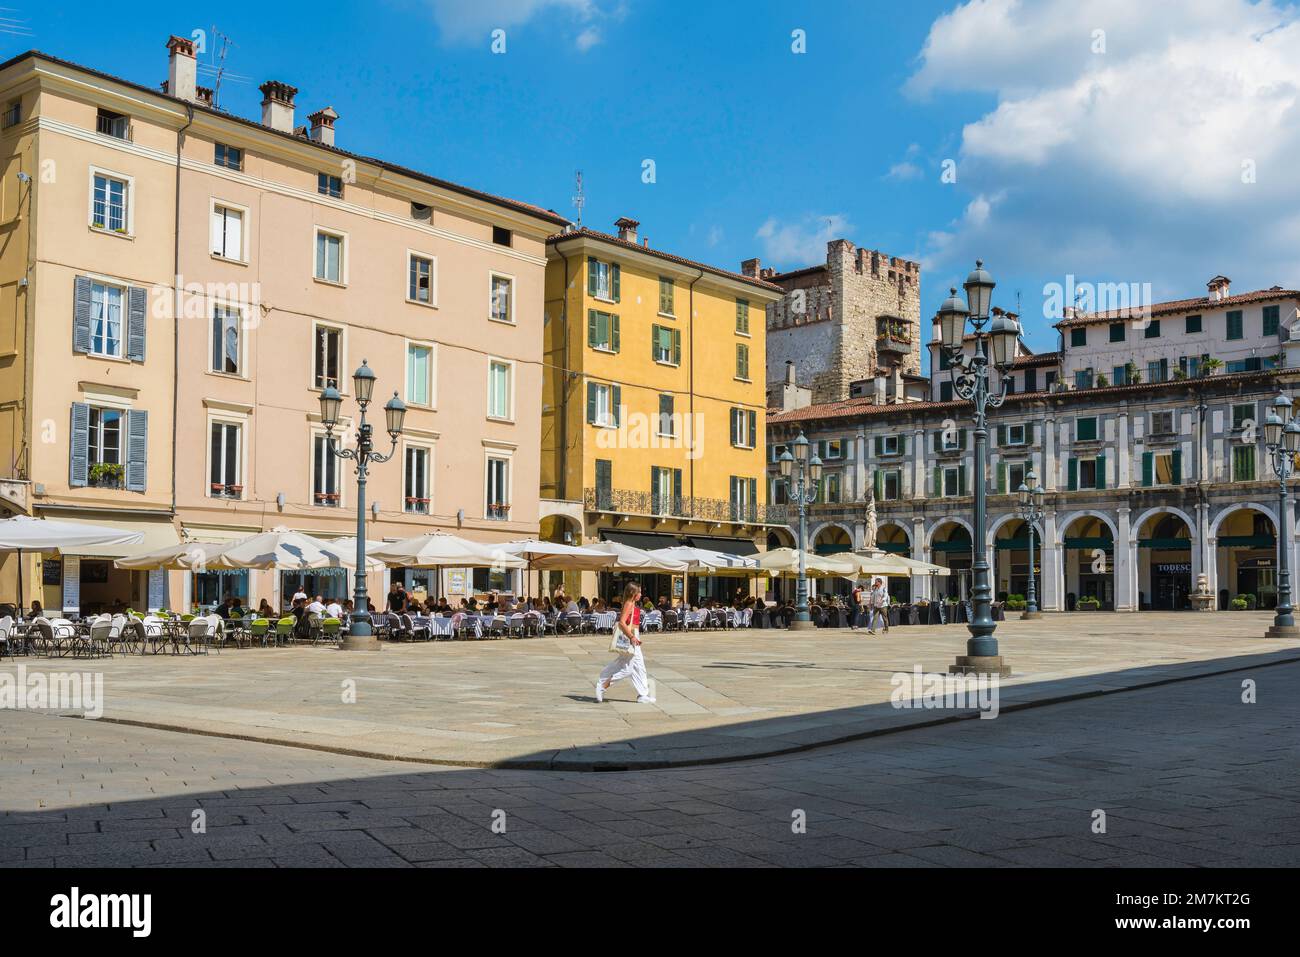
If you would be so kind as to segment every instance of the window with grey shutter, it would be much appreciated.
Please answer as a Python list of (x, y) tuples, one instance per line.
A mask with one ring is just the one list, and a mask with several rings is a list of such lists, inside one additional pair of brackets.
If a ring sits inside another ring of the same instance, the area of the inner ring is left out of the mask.
[(147, 476), (148, 412), (143, 410), (131, 410), (127, 417), (128, 436), (127, 443), (126, 484), (128, 490), (142, 492), (146, 490)]
[(143, 362), (145, 357), (147, 290), (143, 287), (129, 287), (128, 294), (127, 358), (133, 361)]
[(73, 487), (85, 487), (88, 483), (89, 459), (88, 444), (89, 434), (89, 406), (84, 403), (74, 403), (71, 408), (70, 451), (70, 462), (69, 485)]
[(85, 276), (76, 276), (74, 280), (74, 311), (73, 334), (73, 351), (79, 353), (90, 353), (91, 346), (92, 280)]

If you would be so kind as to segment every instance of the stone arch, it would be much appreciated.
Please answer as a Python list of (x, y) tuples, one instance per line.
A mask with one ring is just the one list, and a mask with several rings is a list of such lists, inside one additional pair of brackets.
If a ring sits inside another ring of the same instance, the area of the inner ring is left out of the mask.
[(782, 527), (778, 528), (774, 527), (769, 529), (766, 542), (768, 549), (783, 547), (793, 548), (797, 547), (796, 537), (792, 534), (788, 528)]
[(812, 551), (816, 551), (818, 540), (824, 533), (834, 530), (841, 532), (847, 537), (849, 550), (855, 548), (856, 540), (853, 529), (841, 522), (831, 521), (820, 524), (810, 531), (809, 536)]
[(1118, 528), (1115, 520), (1110, 516), (1100, 510), (1090, 509), (1081, 509), (1068, 514), (1057, 522), (1057, 541), (1053, 544), (1063, 546), (1067, 531), (1074, 522), (1083, 517), (1094, 517), (1101, 521), (1111, 532), (1113, 539), (1118, 540)]
[(1278, 518), (1274, 508), (1255, 502), (1239, 502), (1227, 506), (1220, 511), (1211, 522), (1209, 534), (1210, 538), (1217, 538), (1219, 528), (1224, 520), (1231, 514), (1247, 509), (1257, 511), (1267, 516), (1273, 524), (1276, 533), (1278, 529)]
[(1190, 515), (1180, 508), (1170, 505), (1153, 506), (1144, 511), (1134, 520), (1130, 526), (1135, 535), (1139, 535), (1145, 523), (1152, 517), (1159, 514), (1171, 514), (1180, 518), (1185, 522), (1194, 542), (1196, 537), (1196, 522)]
[(973, 541), (974, 537), (972, 525), (965, 519), (956, 515), (948, 515), (936, 520), (925, 532), (925, 544), (927, 548), (933, 547), (935, 531), (949, 524), (955, 524), (965, 529)]

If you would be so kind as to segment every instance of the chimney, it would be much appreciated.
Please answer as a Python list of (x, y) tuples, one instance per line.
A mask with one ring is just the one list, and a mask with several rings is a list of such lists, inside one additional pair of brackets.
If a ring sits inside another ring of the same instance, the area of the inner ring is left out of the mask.
[(310, 128), (309, 135), (312, 140), (328, 146), (334, 146), (334, 128), (338, 115), (330, 105), (323, 109), (309, 115)]
[(294, 98), (298, 92), (297, 88), (278, 81), (267, 81), (258, 88), (265, 95), (262, 104), (262, 125), (287, 133), (294, 133)]
[(1216, 302), (1228, 297), (1230, 294), (1230, 281), (1226, 276), (1218, 275), (1209, 281), (1207, 285), (1210, 300)]
[(633, 244), (637, 244), (637, 229), (639, 222), (627, 217), (622, 217), (616, 221), (615, 225), (618, 231), (618, 238), (625, 241)]
[(744, 260), (741, 264), (741, 274), (745, 276), (758, 279), (761, 278), (762, 274), (760, 259), (756, 258)]
[(890, 401), (895, 404), (903, 402), (904, 398), (901, 369), (898, 364), (891, 366), (890, 377), (890, 387), (891, 397)]
[(886, 377), (877, 372), (874, 381), (874, 404), (879, 405), (885, 405), (887, 400), (886, 383)]
[(785, 364), (785, 384), (790, 385), (796, 385), (796, 371), (794, 362), (791, 360), (787, 360)]
[(195, 57), (195, 46), (192, 40), (183, 37), (172, 35), (166, 43), (169, 53), (169, 69), (167, 87), (169, 95), (191, 102), (197, 102), (197, 65)]

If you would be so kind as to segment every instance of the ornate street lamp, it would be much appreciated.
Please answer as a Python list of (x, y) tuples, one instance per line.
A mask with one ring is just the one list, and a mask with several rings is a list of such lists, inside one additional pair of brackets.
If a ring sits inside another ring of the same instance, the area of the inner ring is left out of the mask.
[(385, 406), (386, 427), (392, 441), (391, 451), (385, 455), (374, 450), (371, 425), (366, 421), (366, 412), (372, 398), (376, 376), (363, 358), (363, 364), (353, 375), (354, 392), (360, 411), (355, 448), (336, 447), (333, 432), (338, 423), (342, 399), (338, 391), (329, 385), (319, 395), (320, 410), (329, 451), (338, 458), (354, 460), (358, 486), (357, 505), (356, 562), (354, 573), (354, 608), (347, 635), (339, 645), (342, 650), (380, 650), (382, 646), (374, 636), (368, 605), (366, 578), (365, 488), (370, 464), (387, 462), (395, 453), (397, 441), (402, 432), (406, 407), (395, 392)]
[(1263, 427), (1266, 450), (1273, 470), (1279, 481), (1279, 501), (1277, 538), (1279, 571), (1278, 578), (1278, 599), (1273, 626), (1265, 633), (1268, 638), (1300, 638), (1300, 630), (1295, 623), (1291, 601), (1289, 557), (1290, 541), (1287, 530), (1288, 502), (1289, 497), (1287, 482), (1295, 469), (1295, 455), (1300, 452), (1300, 425), (1292, 415), (1292, 399), (1280, 393), (1272, 402)]
[(1034, 544), (1036, 523), (1042, 520), (1044, 516), (1045, 491), (1042, 486), (1037, 484), (1037, 478), (1032, 467), (1018, 489), (1018, 506), (1019, 514), (1028, 526), (1029, 538), (1029, 551), (1028, 583), (1026, 599), (1026, 609), (1021, 616), (1022, 621), (1040, 618), (1042, 613), (1038, 610), (1034, 566)]
[(801, 431), (791, 445), (793, 449), (787, 448), (778, 459), (781, 476), (787, 490), (787, 499), (797, 505), (799, 518), (798, 531), (799, 571), (797, 586), (795, 617), (790, 626), (792, 630), (805, 630), (815, 627), (810, 615), (808, 601), (808, 581), (806, 573), (807, 523), (807, 509), (816, 499), (824, 465), (815, 453), (810, 456), (810, 443)]
[[(972, 601), (973, 610), (966, 656), (959, 656), (949, 670), (953, 673), (1011, 673), (999, 654), (991, 608), (992, 592), (990, 570), (987, 558), (986, 483), (988, 434), (987, 409), (1001, 407), (1007, 393), (1008, 372), (1020, 334), (1019, 324), (1003, 313), (990, 317), (991, 296), (996, 283), (979, 260), (964, 284), (969, 309), (954, 289), (939, 310), (942, 344), (948, 355), (955, 394), (972, 402), (975, 431), (975, 467), (973, 531), (974, 552)], [(965, 355), (964, 341), (967, 320), (974, 333), (974, 353)], [(991, 390), (991, 367), (996, 367), (1001, 375), (997, 393)]]

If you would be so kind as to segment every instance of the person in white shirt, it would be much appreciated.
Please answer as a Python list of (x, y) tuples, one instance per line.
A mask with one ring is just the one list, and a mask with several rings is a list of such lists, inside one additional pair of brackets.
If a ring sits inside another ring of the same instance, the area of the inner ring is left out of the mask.
[(873, 581), (869, 596), (869, 603), (868, 634), (874, 635), (877, 618), (881, 623), (884, 631), (888, 632), (888, 620), (886, 616), (886, 609), (889, 604), (889, 597), (884, 577), (876, 577)]
[(339, 619), (342, 617), (343, 611), (341, 604), (336, 599), (332, 599), (326, 607), (326, 611), (329, 617)]
[(296, 601), (300, 600), (307, 601), (308, 596), (300, 587), (293, 595), (291, 601)]
[(321, 596), (317, 596), (306, 606), (306, 610), (309, 615), (315, 615), (319, 617), (323, 617), (326, 611), (326, 607), (323, 602)]

